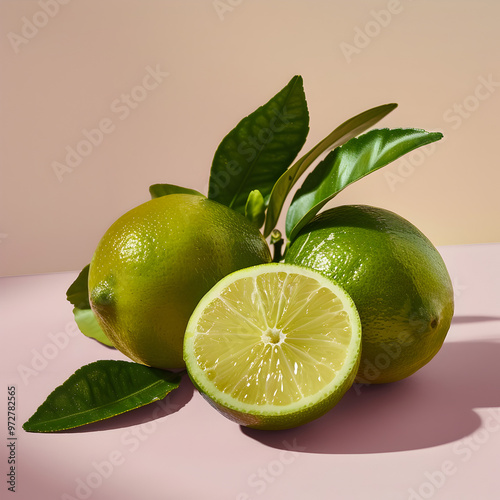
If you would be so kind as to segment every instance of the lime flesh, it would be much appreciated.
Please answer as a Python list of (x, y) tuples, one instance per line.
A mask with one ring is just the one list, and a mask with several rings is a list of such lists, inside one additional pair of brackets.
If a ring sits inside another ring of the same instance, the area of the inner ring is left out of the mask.
[(266, 264), (238, 271), (221, 280), (199, 303), (188, 324), (184, 342), (184, 359), (193, 382), (214, 407), (227, 417), (242, 425), (264, 429), (277, 429), (293, 427), (308, 422), (330, 410), (340, 399), (351, 385), (359, 365), (361, 336), (360, 320), (352, 300), (337, 284), (313, 271), (295, 266), (280, 264)]

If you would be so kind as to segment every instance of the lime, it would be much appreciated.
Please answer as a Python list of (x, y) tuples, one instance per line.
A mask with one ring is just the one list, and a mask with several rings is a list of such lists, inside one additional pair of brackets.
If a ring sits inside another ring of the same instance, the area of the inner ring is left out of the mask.
[(266, 264), (238, 271), (224, 278), (204, 296), (196, 308), (187, 326), (184, 344), (184, 357), (189, 374), (193, 382), (210, 403), (225, 416), (241, 425), (262, 429), (280, 429), (294, 427), (315, 419), (331, 409), (352, 384), (359, 364), (361, 339), (361, 328), (358, 314), (351, 298), (334, 282), (311, 270), (286, 264)]
[(414, 225), (398, 215), (385, 209), (362, 205), (337, 207), (319, 214), (304, 228), (290, 246), (285, 258), (286, 262), (309, 267), (338, 282), (349, 293), (357, 307), (362, 322), (362, 357), (356, 381), (363, 383), (382, 383), (400, 380), (412, 374), (431, 360), (441, 348), (451, 322), (454, 306), (452, 284), (445, 265), (436, 248)]
[(186, 194), (172, 194), (151, 200), (129, 211), (112, 224), (99, 243), (91, 262), (89, 273), (89, 286), (90, 302), (99, 324), (116, 348), (136, 362), (163, 369), (184, 368), (182, 353), (184, 331), (190, 316), (198, 302), (209, 289), (224, 276), (236, 270), (270, 261), (271, 257), (266, 241), (256, 227), (243, 216), (225, 206), (201, 196)]

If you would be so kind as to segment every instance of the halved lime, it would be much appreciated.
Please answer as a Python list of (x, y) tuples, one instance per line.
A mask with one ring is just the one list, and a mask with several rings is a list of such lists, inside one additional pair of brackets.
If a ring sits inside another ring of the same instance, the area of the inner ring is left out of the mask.
[(225, 416), (241, 425), (263, 429), (281, 429), (294, 427), (310, 421), (326, 413), (337, 403), (352, 384), (359, 365), (361, 344), (361, 325), (357, 311), (351, 298), (338, 284), (314, 271), (294, 265), (282, 264), (264, 264), (236, 271), (222, 279), (200, 300), (189, 321), (184, 340), (184, 358), (188, 372), (193, 382), (210, 403)]

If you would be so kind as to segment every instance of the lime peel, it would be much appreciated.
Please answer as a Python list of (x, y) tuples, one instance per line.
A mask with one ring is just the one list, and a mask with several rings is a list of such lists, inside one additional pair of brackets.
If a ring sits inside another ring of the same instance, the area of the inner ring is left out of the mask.
[(360, 315), (363, 331), (362, 357), (356, 381), (364, 384), (389, 383), (404, 379), (423, 367), (439, 352), (449, 329), (454, 309), (453, 286), (444, 261), (430, 240), (410, 222), (399, 215), (386, 209), (365, 205), (344, 205), (327, 210), (321, 213), (305, 226), (287, 251), (285, 262), (310, 268), (339, 283), (353, 299)]

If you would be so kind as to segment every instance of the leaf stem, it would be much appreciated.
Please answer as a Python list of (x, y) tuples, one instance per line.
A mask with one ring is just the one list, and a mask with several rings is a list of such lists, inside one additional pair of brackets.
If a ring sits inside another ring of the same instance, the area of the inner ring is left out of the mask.
[(282, 260), (283, 256), (282, 251), (282, 247), (284, 242), (280, 230), (274, 229), (271, 234), (270, 238), (270, 242), (273, 247), (273, 262), (278, 263)]

